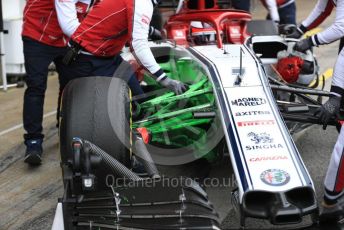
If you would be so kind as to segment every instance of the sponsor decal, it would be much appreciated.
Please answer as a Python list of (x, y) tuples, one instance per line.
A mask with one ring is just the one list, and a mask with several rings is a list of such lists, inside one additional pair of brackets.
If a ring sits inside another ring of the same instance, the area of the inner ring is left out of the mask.
[(247, 111), (245, 112), (237, 112), (236, 111), (235, 116), (245, 116), (260, 115), (268, 115), (272, 113), (269, 111)]
[(247, 151), (254, 150), (259, 150), (264, 149), (262, 150), (273, 149), (282, 149), (284, 145), (280, 144), (273, 144), (274, 140), (268, 133), (264, 132), (265, 133), (259, 133), (251, 132), (247, 135), (250, 139), (255, 145), (247, 145), (246, 148)]
[(52, 40), (57, 40), (58, 38), (54, 36), (50, 35), (47, 36)]
[(257, 97), (248, 97), (246, 98), (242, 98), (234, 100), (231, 103), (236, 106), (256, 106), (266, 104), (266, 99)]
[(277, 149), (282, 149), (283, 147), (283, 145), (281, 144), (264, 144), (260, 145), (250, 145), (246, 146), (246, 150), (248, 151), (253, 150), (260, 150)]
[(250, 132), (247, 136), (251, 138), (251, 142), (252, 140), (255, 144), (266, 143), (271, 143), (273, 142), (273, 138), (270, 137), (270, 134), (266, 133), (266, 132), (258, 134), (253, 132)]
[(240, 34), (241, 34), (240, 29), (236, 27), (231, 27), (230, 29), (231, 33)]
[(87, 12), (88, 4), (83, 3), (79, 2), (77, 3), (76, 4), (76, 9), (77, 13), (82, 14), (82, 13), (86, 13)]
[(180, 38), (185, 38), (185, 34), (182, 32), (184, 31), (176, 30), (174, 32), (175, 37)]
[(288, 157), (286, 156), (265, 156), (261, 157), (253, 157), (248, 160), (251, 162), (255, 162), (270, 161), (284, 160), (288, 160)]
[(142, 15), (142, 17), (141, 21), (146, 24), (149, 25), (151, 20), (151, 18), (145, 15)]
[(255, 121), (247, 121), (237, 122), (237, 124), (239, 127), (252, 126), (269, 125), (274, 125), (275, 123), (275, 121), (273, 120), (257, 120)]
[(287, 184), (290, 180), (290, 175), (286, 171), (279, 169), (268, 169), (270, 170), (265, 170), (265, 171), (261, 173), (260, 178), (265, 184), (272, 186), (282, 186)]

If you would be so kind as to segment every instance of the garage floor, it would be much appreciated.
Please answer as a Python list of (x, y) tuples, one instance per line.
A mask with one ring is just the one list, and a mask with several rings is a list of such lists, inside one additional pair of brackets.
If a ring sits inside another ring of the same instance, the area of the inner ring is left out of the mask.
[[(56, 120), (55, 115), (58, 87), (57, 75), (50, 75), (49, 79), (45, 107), (44, 131), (45, 135), (43, 165), (37, 168), (32, 168), (23, 163), (23, 158), (25, 149), (21, 139), (25, 130), (21, 127), (23, 88), (11, 89), (7, 92), (0, 91), (0, 202), (0, 229), (50, 229), (54, 214), (57, 198), (62, 196), (61, 171), (59, 165), (58, 136), (55, 126)], [(296, 138), (296, 142), (314, 181), (320, 201), (322, 194), (322, 182), (333, 145), (337, 136), (335, 129), (331, 128), (325, 131), (318, 127), (313, 127), (300, 136)], [(226, 229), (236, 228), (238, 222), (231, 207), (229, 200), (230, 196), (230, 188), (212, 188), (208, 191), (224, 222), (222, 227)], [(333, 67), (338, 49), (338, 43), (316, 49), (322, 73)], [(316, 0), (297, 0), (299, 20), (305, 17), (315, 4)], [(259, 1), (255, 0), (253, 6), (254, 17), (262, 20), (265, 16), (265, 11), (261, 6)], [(262, 221), (249, 221), (247, 226), (253, 229), (269, 227)], [(227, 167), (221, 167), (212, 171), (212, 175), (228, 176)], [(328, 25), (334, 17), (334, 12), (330, 20), (326, 21), (321, 27)]]

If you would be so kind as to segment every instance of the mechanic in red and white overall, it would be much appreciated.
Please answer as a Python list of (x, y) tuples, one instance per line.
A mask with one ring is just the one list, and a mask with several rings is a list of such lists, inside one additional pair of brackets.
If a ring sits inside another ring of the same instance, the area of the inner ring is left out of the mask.
[(295, 0), (261, 0), (262, 4), (266, 7), (269, 13), (267, 17), (267, 18), (272, 20), (273, 21), (278, 24), (292, 24), (296, 25), (296, 9)]
[[(307, 19), (303, 21), (299, 27), (293, 30), (289, 36), (295, 38), (301, 37), (304, 32), (316, 27), (325, 20), (335, 6), (336, 6), (336, 15), (334, 23), (323, 31), (296, 43), (294, 49), (303, 52), (311, 47), (331, 43), (344, 37), (344, 0), (318, 0), (317, 4)], [(321, 220), (326, 220), (335, 221), (344, 216), (344, 196), (343, 198), (344, 188), (344, 128), (342, 127), (333, 151), (324, 183), (325, 189), (323, 207), (323, 211), (321, 215)], [(319, 118), (324, 125), (324, 130), (331, 117), (333, 117), (337, 115), (341, 106), (342, 98), (344, 94), (344, 48), (340, 52), (335, 65), (334, 70), (331, 89), (331, 94), (329, 100), (316, 112), (319, 114)]]
[[(181, 94), (186, 90), (186, 86), (182, 82), (168, 78), (155, 59), (148, 45), (148, 38), (150, 27), (150, 23), (154, 6), (158, 5), (159, 0), (103, 0), (93, 6), (92, 10), (82, 22), (71, 38), (70, 44), (72, 48), (77, 46), (80, 53), (66, 68), (69, 76), (73, 76), (75, 78), (93, 76), (105, 76), (112, 77), (119, 66), (124, 62), (120, 55), (122, 48), (129, 43), (134, 55), (139, 63), (163, 86), (171, 90), (177, 94)], [(137, 80), (130, 77), (132, 81)], [(137, 88), (141, 87), (137, 84)], [(129, 87), (133, 90), (133, 86)]]
[[(78, 25), (77, 12), (80, 19), (86, 14), (90, 7), (91, 0), (64, 0), (56, 1), (56, 9), (54, 0), (27, 0), (23, 15), (23, 26), (22, 35), (26, 74), (25, 79), (27, 86), (24, 96), (23, 120), (24, 128), (27, 132), (24, 136), (24, 142), (26, 146), (25, 162), (34, 165), (41, 164), (41, 156), (43, 151), (42, 144), (44, 136), (42, 133), (43, 107), (47, 82), (48, 66), (54, 61), (58, 73), (60, 82), (64, 79), (63, 73), (61, 71), (62, 59), (65, 54), (68, 36), (73, 33)], [(66, 27), (66, 37), (59, 25), (58, 17), (64, 18), (61, 24)]]

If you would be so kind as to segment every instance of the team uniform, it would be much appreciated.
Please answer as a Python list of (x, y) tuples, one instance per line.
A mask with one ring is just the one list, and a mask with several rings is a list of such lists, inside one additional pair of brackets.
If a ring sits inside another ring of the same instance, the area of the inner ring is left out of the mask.
[[(22, 34), (26, 74), (25, 79), (27, 86), (24, 96), (23, 118), (24, 128), (27, 132), (24, 136), (27, 151), (25, 161), (29, 163), (33, 159), (28, 159), (33, 153), (42, 152), (41, 146), (44, 135), (42, 133), (43, 108), (45, 93), (47, 85), (47, 81), (48, 67), (52, 61), (55, 63), (57, 71), (59, 74), (59, 80), (63, 79), (63, 74), (60, 70), (62, 65), (62, 57), (65, 55), (68, 38), (59, 26), (58, 13), (63, 13), (62, 11), (58, 12), (55, 9), (55, 5), (53, 0), (28, 0), (24, 9), (23, 16), (23, 27)], [(91, 0), (73, 1), (73, 7), (78, 9), (74, 16), (79, 15), (80, 18), (85, 15)], [(62, 0), (57, 3), (63, 8), (63, 5), (71, 3), (67, 0)], [(36, 156), (31, 163), (40, 163), (40, 156)]]
[[(316, 46), (331, 43), (343, 37), (344, 35), (344, 0), (319, 0), (316, 6), (307, 19), (302, 22), (298, 30), (304, 32), (316, 27), (326, 19), (331, 13), (334, 7), (336, 7), (336, 13), (335, 22), (329, 27), (323, 31), (307, 39), (302, 40), (296, 44), (297, 48), (301, 47), (301, 51), (312, 46)], [(323, 213), (326, 218), (331, 218), (339, 213), (344, 217), (344, 203), (341, 201), (343, 197), (344, 185), (344, 128), (342, 127), (336, 143), (334, 147), (325, 179), (324, 183), (325, 189), (325, 193), (324, 200), (326, 205), (329, 205), (329, 207), (324, 206), (324, 211)], [(335, 65), (331, 89), (331, 95), (328, 101), (320, 108), (320, 118), (325, 125), (326, 125), (330, 117), (337, 114), (341, 106), (341, 102), (344, 94), (344, 48), (340, 52)]]
[[(155, 0), (103, 0), (94, 6), (92, 10), (80, 25), (72, 36), (70, 44), (79, 46), (81, 49), (80, 53), (76, 59), (66, 70), (69, 76), (73, 76), (75, 78), (93, 76), (105, 76), (112, 77), (117, 69), (123, 62), (120, 52), (125, 45), (129, 44), (138, 62), (163, 85), (162, 81), (167, 79), (166, 75), (157, 63), (148, 45), (148, 37), (151, 19), (153, 12), (154, 6), (158, 2)], [(127, 81), (134, 95), (143, 94), (142, 90), (133, 74), (126, 74), (128, 77)]]
[[(70, 65), (64, 68), (64, 72), (70, 76), (72, 76), (69, 80), (75, 78), (93, 76), (101, 76), (112, 77), (119, 66), (124, 63), (120, 54), (121, 50), (129, 40), (130, 32), (129, 27), (132, 27), (129, 24), (132, 20), (134, 10), (134, 1), (130, 0), (126, 1), (122, 0), (118, 1), (105, 0), (97, 4), (94, 5), (93, 9), (71, 37), (72, 41), (69, 44), (79, 44), (82, 48), (77, 60)], [(130, 67), (127, 67), (128, 71), (125, 75), (129, 77), (125, 79), (128, 83), (134, 95), (142, 94), (143, 92), (133, 72)], [(153, 9), (151, 1), (149, 0), (148, 3), (152, 7), (146, 7), (152, 11), (144, 12), (149, 15), (152, 15)], [(141, 28), (139, 33), (145, 33)], [(148, 24), (151, 18), (147, 18)], [(135, 6), (137, 8), (140, 4)]]
[(269, 12), (268, 19), (270, 19), (277, 23), (282, 24), (296, 24), (296, 9), (295, 0), (261, 0), (261, 1), (266, 8), (267, 8)]
[[(90, 53), (92, 55), (96, 57), (109, 58), (118, 57), (120, 52), (128, 41), (136, 57), (141, 63), (150, 73), (154, 74), (162, 71), (153, 56), (148, 45), (148, 37), (149, 27), (153, 11), (153, 5), (151, 0), (139, 0), (141, 1), (125, 0), (114, 1), (110, 0), (103, 0), (101, 4), (95, 5), (93, 10), (83, 22), (72, 36), (71, 39), (76, 43), (81, 45), (84, 50), (84, 54)], [(158, 73), (155, 77), (160, 77)]]

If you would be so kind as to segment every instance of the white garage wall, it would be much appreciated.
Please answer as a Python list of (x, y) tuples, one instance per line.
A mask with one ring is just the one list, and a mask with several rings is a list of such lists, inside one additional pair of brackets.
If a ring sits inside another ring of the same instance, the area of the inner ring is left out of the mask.
[(26, 2), (25, 0), (1, 0), (2, 2), (3, 12), (3, 16), (4, 20), (8, 20), (21, 19), (22, 17), (23, 10)]

